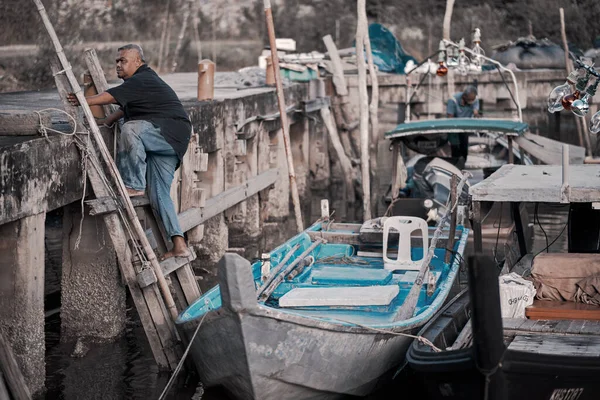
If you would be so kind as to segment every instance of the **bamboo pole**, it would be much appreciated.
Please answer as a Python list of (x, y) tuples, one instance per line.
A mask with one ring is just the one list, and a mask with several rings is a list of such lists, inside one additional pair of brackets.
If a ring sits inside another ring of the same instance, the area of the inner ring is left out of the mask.
[(163, 29), (161, 33), (161, 36), (159, 49), (157, 67), (157, 71), (160, 72), (162, 68), (163, 62), (164, 53), (164, 49), (166, 38), (166, 34), (168, 27), (169, 14), (170, 4), (170, 0), (166, 0), (166, 7), (165, 14), (162, 21)]
[[(5, 339), (0, 331), (0, 380), (5, 379), (13, 400), (29, 400), (32, 398), (24, 378), (9, 343)], [(0, 399), (3, 399), (2, 392), (0, 390)]]
[[(575, 123), (578, 135), (579, 145), (586, 148), (586, 155), (590, 156), (592, 155), (591, 148), (591, 144), (589, 136), (586, 129), (585, 118), (579, 118), (575, 117)], [(566, 33), (566, 27), (564, 15), (564, 8), (559, 9), (561, 32), (561, 37), (563, 45), (565, 57), (565, 64), (568, 75), (573, 69), (573, 64), (569, 56), (568, 43)]]
[[(367, 25), (367, 29), (365, 39), (365, 46), (370, 77), (371, 79), (371, 101), (369, 106), (369, 110), (371, 125), (371, 134), (369, 148), (370, 172), (370, 176), (372, 185), (371, 190), (371, 206), (375, 208), (375, 214), (377, 211), (377, 195), (378, 189), (376, 177), (377, 175), (377, 163), (379, 138), (378, 115), (379, 90), (377, 73), (375, 69), (371, 47), (370, 39)], [(364, 18), (366, 19), (366, 9)]]
[(338, 133), (336, 126), (334, 122), (329, 108), (325, 107), (320, 109), (321, 116), (330, 136), (331, 142), (340, 162), (340, 165), (343, 172), (346, 189), (346, 204), (351, 207), (355, 200), (355, 194), (353, 180), (353, 170), (351, 162), (345, 152)]
[[(443, 21), (443, 39), (451, 40), (451, 21), (455, 0), (447, 0), (446, 5), (445, 13)], [(447, 93), (449, 98), (453, 95), (455, 90), (454, 79), (454, 73), (448, 73), (447, 78)]]
[(363, 192), (363, 203), (364, 213), (363, 218), (365, 221), (371, 219), (371, 200), (369, 165), (369, 111), (366, 70), (365, 54), (364, 44), (366, 40), (368, 28), (366, 14), (366, 0), (357, 0), (357, 13), (358, 15), (356, 37), (356, 53), (358, 72), (359, 102), (359, 116), (360, 144), (361, 172)]
[(185, 35), (185, 31), (186, 31), (191, 10), (191, 2), (187, 0), (184, 6), (183, 19), (180, 31), (178, 36), (175, 50), (173, 56), (170, 72), (174, 73), (178, 65), (178, 60), (181, 49), (182, 43)]
[(289, 177), (292, 200), (294, 208), (296, 223), (298, 232), (304, 231), (299, 197), (290, 143), (289, 128), (288, 120), (286, 111), (285, 100), (279, 65), (272, 12), (270, 0), (264, 0), (264, 5), (266, 20), (274, 71), (279, 110), (285, 150), (289, 173)]
[(443, 39), (449, 40), (452, 38), (450, 37), (451, 31), (451, 21), (455, 0), (447, 0), (446, 5), (445, 13), (443, 21)]
[(64, 72), (81, 106), (90, 128), (91, 134), (97, 146), (103, 161), (107, 167), (110, 176), (116, 185), (117, 193), (125, 207), (125, 211), (128, 219), (133, 228), (138, 241), (140, 241), (147, 258), (155, 272), (161, 292), (171, 316), (175, 320), (178, 315), (171, 293), (155, 254), (150, 245), (129, 197), (127, 191), (116, 166), (104, 142), (102, 136), (80, 86), (73, 72), (58, 38), (52, 24), (49, 19), (44, 6), (40, 0), (33, 0), (52, 41)]
[(194, 35), (194, 39), (196, 46), (198, 60), (198, 64), (202, 59), (202, 49), (201, 42), (198, 29), (199, 17), (198, 19), (199, 7), (199, 2), (195, 1), (194, 4), (193, 28)]

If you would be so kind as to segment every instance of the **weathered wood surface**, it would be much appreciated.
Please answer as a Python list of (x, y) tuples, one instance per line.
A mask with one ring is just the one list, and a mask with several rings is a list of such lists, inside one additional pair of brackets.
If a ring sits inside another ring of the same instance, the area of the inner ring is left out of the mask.
[(327, 35), (323, 37), (324, 43), (328, 52), (329, 58), (331, 59), (333, 71), (333, 83), (335, 87), (336, 92), (338, 96), (348, 96), (348, 91), (344, 74), (342, 62), (339, 53), (331, 35)]
[(360, 154), (361, 172), (363, 195), (363, 221), (371, 219), (372, 212), (371, 207), (371, 201), (369, 149), (369, 106), (368, 101), (366, 65), (364, 50), (364, 44), (368, 34), (368, 25), (366, 13), (366, 0), (357, 0), (357, 10), (356, 49), (359, 85), (359, 110)]
[[(31, 399), (31, 395), (12, 351), (9, 345), (5, 340), (1, 332), (0, 333), (0, 380), (5, 378), (7, 384), (12, 396), (15, 400), (26, 400)], [(0, 390), (0, 395), (3, 393)]]
[[(201, 224), (231, 207), (241, 202), (274, 184), (278, 177), (279, 173), (277, 169), (271, 169), (261, 174), (251, 178), (244, 184), (225, 191), (207, 200), (204, 208), (191, 208), (177, 215), (182, 229), (185, 232)], [(88, 200), (87, 203), (90, 207), (90, 214), (95, 215), (110, 213), (116, 210), (114, 201), (108, 197), (104, 197), (98, 199)], [(149, 204), (147, 198), (142, 197), (137, 199), (135, 205), (138, 206)]]
[(534, 303), (526, 308), (525, 313), (526, 317), (533, 320), (550, 320), (573, 320), (580, 319), (600, 321), (600, 306), (564, 301), (550, 301), (534, 300)]
[(461, 331), (454, 343), (450, 346), (448, 350), (455, 350), (460, 349), (471, 346), (473, 341), (472, 322), (470, 318), (466, 324)]
[[(544, 164), (555, 165), (561, 165), (562, 161), (563, 143), (538, 135), (527, 132), (522, 136), (517, 137), (513, 139), (518, 145), (521, 148), (532, 156), (539, 160)], [(570, 164), (583, 164), (586, 151), (584, 147), (569, 144)]]
[[(485, 180), (471, 187), (469, 192), (473, 201), (537, 202), (561, 203), (562, 167), (557, 165), (524, 166), (520, 165), (505, 165)], [(584, 165), (573, 165), (569, 167), (570, 202), (594, 202), (600, 200), (600, 165), (582, 164)]]
[(21, 135), (28, 136), (36, 136), (40, 135), (39, 130), (42, 124), (47, 127), (52, 126), (52, 120), (51, 116), (47, 111), (39, 114), (35, 112), (30, 112), (3, 110), (0, 113), (0, 136), (17, 136)]
[[(198, 142), (199, 133), (194, 133), (191, 137), (188, 149), (183, 159), (181, 168), (180, 199), (180, 205), (179, 210), (184, 211), (193, 208), (200, 208), (205, 206), (206, 194), (206, 190), (200, 186), (200, 177), (197, 173), (207, 171), (208, 167), (208, 154), (201, 151)], [(196, 245), (202, 240), (204, 231), (202, 226), (198, 226), (191, 229), (187, 232), (187, 237), (189, 245)]]
[(225, 191), (207, 200), (203, 209), (193, 208), (183, 212), (178, 215), (181, 227), (184, 232), (203, 223), (209, 219), (223, 212), (229, 208), (243, 201), (262, 190), (267, 188), (272, 185), (277, 181), (279, 173), (278, 169), (271, 169), (261, 174), (251, 178), (244, 184)]
[[(190, 248), (191, 255), (188, 257), (172, 257), (164, 260), (160, 262), (160, 264), (163, 274), (165, 277), (170, 274), (189, 264), (191, 262), (196, 259), (196, 255), (192, 248)], [(156, 282), (155, 279), (151, 281), (147, 281), (147, 280), (139, 285), (143, 288), (152, 284)], [(197, 299), (200, 296), (196, 296), (192, 301)]]
[(518, 334), (510, 344), (508, 349), (514, 351), (520, 351), (537, 354), (561, 355), (583, 357), (600, 357), (600, 337), (591, 335), (580, 335), (567, 337), (563, 335)]

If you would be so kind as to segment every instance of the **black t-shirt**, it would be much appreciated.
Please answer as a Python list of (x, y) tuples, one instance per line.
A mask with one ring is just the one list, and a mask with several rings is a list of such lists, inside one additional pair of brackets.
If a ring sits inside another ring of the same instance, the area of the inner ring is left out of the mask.
[(133, 120), (146, 120), (160, 128), (160, 132), (165, 139), (173, 148), (181, 161), (187, 149), (191, 134), (191, 123), (188, 116), (175, 92), (151, 68), (144, 64), (128, 79), (118, 86), (107, 90), (116, 100), (125, 114), (125, 122)]

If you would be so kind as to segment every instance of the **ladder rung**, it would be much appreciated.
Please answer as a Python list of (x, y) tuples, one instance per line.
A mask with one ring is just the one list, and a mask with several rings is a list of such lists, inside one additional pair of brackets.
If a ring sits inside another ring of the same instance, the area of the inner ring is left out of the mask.
[[(160, 264), (164, 277), (174, 272), (180, 268), (190, 263), (196, 259), (196, 255), (191, 246), (189, 249), (191, 253), (190, 257), (185, 258), (181, 257), (172, 257), (160, 262)], [(157, 282), (156, 276), (154, 274), (153, 270), (149, 269), (138, 273), (138, 282), (142, 288), (146, 287), (152, 284)], [(145, 272), (150, 271), (152, 272)]]

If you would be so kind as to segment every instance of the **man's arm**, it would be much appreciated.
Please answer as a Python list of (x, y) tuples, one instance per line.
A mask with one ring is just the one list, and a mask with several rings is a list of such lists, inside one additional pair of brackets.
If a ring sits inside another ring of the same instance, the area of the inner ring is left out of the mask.
[(446, 110), (447, 112), (447, 118), (454, 118), (456, 113), (456, 105), (454, 100), (452, 99), (454, 98), (450, 98), (449, 100), (448, 98)]
[(475, 118), (478, 118), (480, 115), (479, 108), (480, 110), (480, 102), (477, 98), (473, 104), (473, 113)]
[[(89, 106), (100, 105), (116, 104), (117, 102), (115, 98), (111, 94), (107, 92), (102, 93), (94, 96), (86, 97), (86, 101)], [(67, 93), (67, 99), (71, 105), (75, 106), (79, 106), (80, 104), (75, 94), (73, 93)]]
[(124, 111), (120, 109), (112, 113), (105, 118), (99, 121), (106, 125), (110, 126), (115, 122), (120, 119), (124, 117)]

